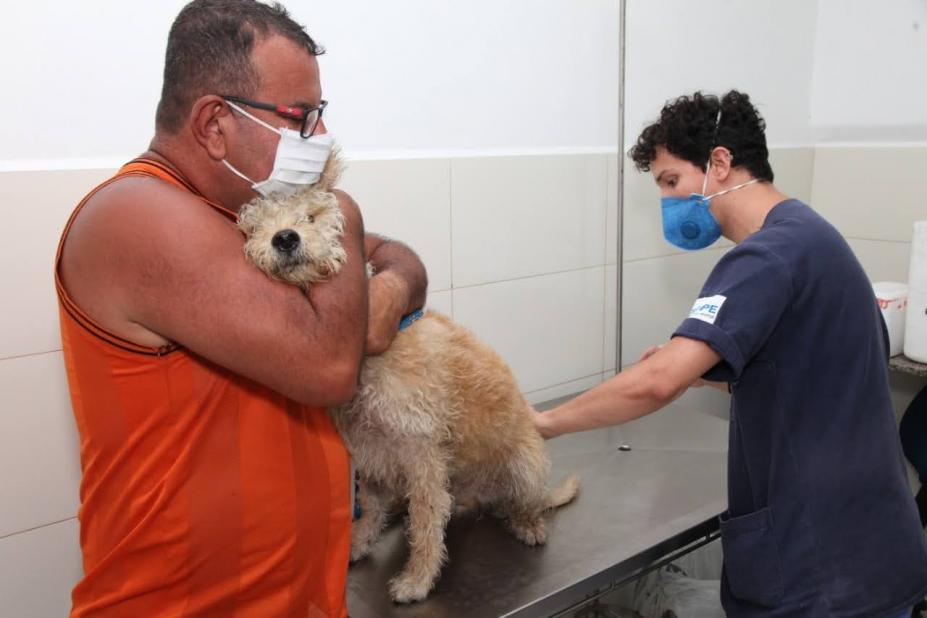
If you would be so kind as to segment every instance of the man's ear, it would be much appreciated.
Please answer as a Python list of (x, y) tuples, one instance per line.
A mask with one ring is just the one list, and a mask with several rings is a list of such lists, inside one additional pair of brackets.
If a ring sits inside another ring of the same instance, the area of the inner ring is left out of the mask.
[(711, 164), (711, 172), (719, 182), (724, 182), (730, 174), (732, 159), (732, 155), (726, 147), (718, 146), (713, 149), (710, 154)]
[(193, 104), (190, 114), (190, 124), (193, 135), (199, 144), (206, 150), (210, 157), (218, 161), (226, 158), (227, 145), (226, 141), (234, 121), (230, 108), (221, 98), (215, 95), (206, 95), (201, 97)]

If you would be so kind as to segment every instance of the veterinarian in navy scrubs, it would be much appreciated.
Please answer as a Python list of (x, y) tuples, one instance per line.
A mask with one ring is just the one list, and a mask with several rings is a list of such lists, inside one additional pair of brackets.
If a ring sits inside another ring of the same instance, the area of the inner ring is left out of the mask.
[(717, 263), (689, 314), (666, 344), (604, 384), (551, 411), (536, 415), (537, 428), (547, 437), (624, 422), (664, 407), (700, 379), (719, 382), (732, 393), (728, 470), (729, 508), (721, 520), (724, 567), (721, 597), (728, 616), (901, 618), (927, 593), (927, 545), (907, 480), (887, 378), (887, 337), (869, 280), (841, 235), (807, 205), (783, 195), (773, 186), (762, 120), (746, 95), (732, 90), (721, 99), (697, 93), (665, 105), (659, 120), (644, 130), (631, 154), (640, 171), (651, 171), (661, 189), (664, 233), (669, 243), (691, 250), (707, 247), (722, 235), (736, 243)]

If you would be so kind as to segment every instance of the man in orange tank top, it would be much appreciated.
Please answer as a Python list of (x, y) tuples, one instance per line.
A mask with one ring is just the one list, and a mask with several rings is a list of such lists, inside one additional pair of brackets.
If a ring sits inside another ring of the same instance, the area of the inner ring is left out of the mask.
[[(295, 190), (312, 181), (311, 160), (327, 147), (317, 55), (323, 51), (283, 8), (248, 0), (194, 0), (179, 13), (169, 34), (163, 88), (150, 149), (89, 195), (75, 211), (62, 237), (56, 271), (64, 351), (74, 411), (81, 437), (82, 478), (80, 520), (85, 575), (73, 591), (72, 616), (301, 616), (346, 616), (344, 590), (350, 541), (348, 456), (324, 409), (352, 398), (363, 356), (387, 349), (403, 315), (424, 305), (427, 281), (423, 265), (405, 245), (365, 233), (360, 209), (348, 194), (337, 192), (347, 225), (342, 239), (348, 262), (336, 277), (307, 291), (271, 280), (245, 261), (235, 219), (239, 208), (258, 192)], [(378, 274), (367, 281), (364, 266), (368, 259)]]

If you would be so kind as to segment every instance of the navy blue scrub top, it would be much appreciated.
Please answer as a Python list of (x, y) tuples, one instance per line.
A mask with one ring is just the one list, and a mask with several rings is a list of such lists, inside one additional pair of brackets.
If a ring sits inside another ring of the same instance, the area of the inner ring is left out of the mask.
[(704, 378), (730, 383), (732, 393), (728, 472), (729, 509), (721, 519), (724, 562), (721, 599), (729, 616), (850, 617), (894, 617), (927, 594), (927, 546), (908, 483), (888, 384), (886, 331), (869, 280), (842, 236), (808, 206), (794, 199), (774, 206), (761, 229), (727, 252), (715, 266), (690, 313), (673, 335), (704, 341), (723, 358)]

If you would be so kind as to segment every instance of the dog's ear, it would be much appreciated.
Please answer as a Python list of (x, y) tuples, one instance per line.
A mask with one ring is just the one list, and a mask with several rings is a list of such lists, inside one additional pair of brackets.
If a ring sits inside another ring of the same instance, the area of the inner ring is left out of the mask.
[(341, 152), (340, 146), (334, 144), (319, 180), (314, 187), (320, 190), (328, 193), (335, 187), (341, 176), (345, 165)]
[(259, 217), (259, 213), (261, 210), (258, 198), (248, 203), (240, 210), (237, 225), (238, 229), (246, 236), (250, 236), (253, 232), (257, 224)]

